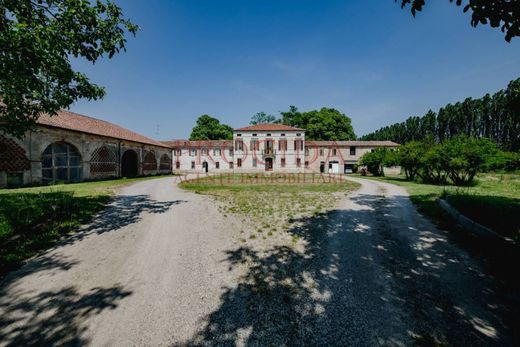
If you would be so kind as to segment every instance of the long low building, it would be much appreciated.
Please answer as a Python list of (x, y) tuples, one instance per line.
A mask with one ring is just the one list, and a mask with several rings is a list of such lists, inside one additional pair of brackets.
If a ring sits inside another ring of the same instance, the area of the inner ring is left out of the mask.
[(281, 124), (261, 124), (235, 129), (232, 140), (210, 141), (191, 141), (185, 140), (157, 141), (108, 122), (62, 110), (58, 115), (52, 117), (45, 115), (39, 118), (36, 128), (21, 139), (0, 134), (0, 186), (16, 186), (30, 184), (45, 184), (59, 182), (74, 182), (121, 177), (175, 173), (243, 172), (252, 173), (270, 172), (291, 173), (317, 172), (328, 173), (347, 173), (353, 170), (363, 155), (378, 148), (396, 148), (398, 144), (388, 141), (305, 141), (305, 130)]
[(37, 126), (22, 139), (13, 138), (6, 135), (0, 135), (0, 186), (16, 186), (26, 184), (44, 184), (56, 182), (72, 182), (119, 177), (128, 177), (166, 173), (172, 173), (171, 147), (167, 145), (108, 122), (62, 110), (58, 115), (52, 117), (44, 115), (39, 118)]

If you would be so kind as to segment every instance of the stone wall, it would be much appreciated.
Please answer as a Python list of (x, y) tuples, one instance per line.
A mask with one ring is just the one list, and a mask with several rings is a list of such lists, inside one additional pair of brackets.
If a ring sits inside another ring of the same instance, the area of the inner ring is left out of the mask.
[(52, 143), (63, 143), (71, 145), (78, 151), (81, 157), (81, 180), (101, 179), (122, 176), (121, 159), (125, 151), (132, 150), (137, 154), (137, 175), (147, 175), (171, 172), (171, 149), (167, 148), (111, 138), (57, 128), (40, 126), (34, 131), (29, 133), (21, 140), (3, 135), (0, 139), (0, 186), (5, 186), (19, 176), (22, 184), (42, 184), (42, 154)]

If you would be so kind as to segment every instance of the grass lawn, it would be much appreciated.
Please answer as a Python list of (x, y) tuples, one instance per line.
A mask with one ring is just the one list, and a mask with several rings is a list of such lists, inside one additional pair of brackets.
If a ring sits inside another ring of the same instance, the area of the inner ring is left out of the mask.
[(244, 235), (243, 242), (247, 239), (254, 239), (260, 236), (265, 237), (288, 230), (293, 225), (293, 221), (301, 217), (315, 216), (333, 207), (340, 197), (358, 187), (355, 183), (326, 176), (310, 174), (275, 174), (271, 175), (253, 174), (231, 174), (219, 176), (206, 177), (181, 183), (182, 188), (204, 194), (213, 196), (222, 203), (220, 209), (225, 216), (229, 213), (233, 213), (243, 217), (244, 223), (252, 223), (256, 229), (254, 233)]
[(0, 189), (0, 275), (5, 273), (19, 266), (22, 261), (51, 246), (64, 235), (75, 231), (77, 227), (91, 219), (94, 215), (105, 207), (118, 188), (139, 181), (162, 177), (165, 176), (154, 176), (129, 179), (122, 179), (36, 187), (12, 189)]
[(441, 196), (466, 216), (494, 230), (501, 235), (520, 241), (520, 174), (482, 174), (477, 177), (476, 185), (469, 187), (457, 187), (449, 185), (445, 186), (432, 185), (406, 181), (403, 176), (369, 177), (371, 179), (376, 179), (403, 186), (407, 189), (411, 199), (422, 213), (433, 218), (438, 221), (446, 222), (442, 210), (437, 203), (437, 199)]

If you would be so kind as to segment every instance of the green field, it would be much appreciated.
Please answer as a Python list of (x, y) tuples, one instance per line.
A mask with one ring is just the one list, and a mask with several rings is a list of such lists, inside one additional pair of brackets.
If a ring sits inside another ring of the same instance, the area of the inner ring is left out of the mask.
[(51, 246), (64, 235), (74, 232), (80, 225), (88, 221), (98, 212), (104, 208), (118, 189), (132, 183), (165, 176), (154, 176), (129, 179), (122, 179), (36, 187), (12, 189), (0, 189), (0, 275), (17, 267), (26, 259)]
[(442, 197), (468, 217), (492, 229), (502, 235), (518, 241), (520, 240), (520, 175), (511, 173), (497, 174), (479, 174), (474, 185), (470, 187), (463, 187), (432, 185), (406, 181), (403, 176), (369, 177), (367, 178), (384, 181), (406, 187), (411, 199), (422, 213), (438, 221), (452, 223), (447, 221), (444, 214), (438, 205), (437, 199)]

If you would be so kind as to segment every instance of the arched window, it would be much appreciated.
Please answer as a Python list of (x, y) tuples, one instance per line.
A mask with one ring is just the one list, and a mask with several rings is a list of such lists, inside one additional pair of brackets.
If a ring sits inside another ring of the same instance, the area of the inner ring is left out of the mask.
[(157, 162), (155, 154), (152, 152), (147, 152), (145, 156), (144, 155), (143, 166), (143, 170), (149, 171), (156, 170), (157, 170)]
[(170, 171), (171, 169), (171, 160), (168, 154), (164, 154), (161, 156), (160, 163), (160, 170), (163, 171)]
[(6, 137), (0, 135), (0, 171), (4, 171), (10, 173), (17, 172), (21, 172), (30, 169), (30, 162), (26, 155), (26, 151), (13, 140)]
[(82, 178), (82, 167), (81, 156), (78, 150), (73, 145), (63, 142), (57, 142), (48, 146), (42, 154), (42, 181), (47, 183), (50, 182), (79, 182)]
[(117, 175), (117, 168), (118, 164), (117, 161), (117, 157), (114, 151), (110, 148), (104, 145), (95, 150), (92, 154), (90, 162), (90, 170), (91, 174), (96, 175)]

